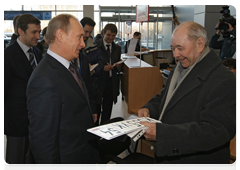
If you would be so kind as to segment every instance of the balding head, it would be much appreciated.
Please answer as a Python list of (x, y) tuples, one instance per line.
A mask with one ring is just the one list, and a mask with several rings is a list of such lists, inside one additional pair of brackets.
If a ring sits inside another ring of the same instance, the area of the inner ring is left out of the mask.
[(195, 40), (195, 42), (198, 38), (202, 37), (203, 38), (205, 42), (205, 47), (206, 45), (207, 47), (208, 43), (207, 33), (204, 27), (199, 24), (195, 22), (190, 21), (186, 21), (188, 22), (185, 22), (180, 25), (174, 30), (173, 34), (173, 36), (176, 31), (179, 32), (184, 32), (188, 34), (189, 41), (190, 40)]
[(194, 22), (185, 22), (177, 27), (174, 31), (171, 40), (171, 47), (173, 51), (173, 54), (176, 60), (178, 60), (184, 68), (187, 68), (195, 63), (201, 55), (204, 50), (205, 50), (207, 41), (207, 34), (204, 28), (200, 25)]

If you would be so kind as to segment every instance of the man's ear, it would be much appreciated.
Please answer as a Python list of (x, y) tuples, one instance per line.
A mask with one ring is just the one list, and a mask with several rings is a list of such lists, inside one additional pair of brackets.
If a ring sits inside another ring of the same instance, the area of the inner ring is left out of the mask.
[(65, 33), (62, 29), (58, 29), (56, 32), (56, 39), (60, 42), (62, 42), (65, 36)]
[(21, 36), (26, 33), (20, 28), (18, 28), (17, 31), (20, 36)]
[(199, 38), (198, 39), (196, 43), (198, 44), (196, 44), (198, 48), (198, 52), (200, 53), (204, 51), (205, 47), (205, 40), (201, 37)]

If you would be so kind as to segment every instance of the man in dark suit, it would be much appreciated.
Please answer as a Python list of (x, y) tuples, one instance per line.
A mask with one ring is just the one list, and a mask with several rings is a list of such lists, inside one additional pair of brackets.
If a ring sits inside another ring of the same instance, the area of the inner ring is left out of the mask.
[(74, 16), (66, 14), (61, 14), (51, 19), (48, 25), (46, 36), (47, 41), (49, 44), (49, 48), (45, 56), (38, 67), (34, 71), (30, 78), (27, 89), (27, 104), (29, 112), (29, 119), (30, 123), (29, 128), (29, 136), (30, 144), (36, 163), (50, 164), (71, 163), (79, 164), (84, 163), (97, 163), (99, 158), (98, 156), (98, 152), (95, 147), (96, 143), (95, 136), (87, 132), (87, 128), (92, 128), (94, 124), (88, 96), (88, 92), (84, 82), (74, 66), (70, 61), (78, 58), (80, 49), (85, 47), (83, 39), (83, 30), (81, 25)]
[[(4, 51), (4, 133), (7, 137), (6, 160), (7, 163), (12, 163), (16, 164), (21, 163), (32, 163), (28, 145), (28, 127), (29, 123), (28, 118), (28, 114), (26, 102), (26, 90), (28, 81), (31, 74), (33, 70), (37, 65), (40, 61), (41, 57), (40, 51), (36, 48), (37, 42), (40, 38), (40, 30), (41, 32), (40, 20), (33, 16), (29, 14), (24, 14), (19, 17), (18, 20), (17, 28), (19, 36), (17, 40), (11, 45), (7, 47)], [(28, 51), (31, 49), (32, 52)]]
[(149, 116), (162, 121), (162, 123), (154, 123), (142, 122), (145, 126), (149, 127), (144, 136), (149, 140), (155, 141), (154, 147), (155, 149), (155, 159), (156, 163), (179, 164), (226, 164), (230, 163), (230, 157), (229, 144), (231, 139), (235, 136), (236, 130), (236, 76), (224, 66), (218, 56), (207, 45), (208, 40), (206, 30), (200, 25), (194, 22), (185, 22), (178, 26), (174, 31), (171, 40), (171, 45), (174, 57), (179, 61), (177, 65), (171, 72), (166, 85), (161, 94), (154, 97), (138, 111), (138, 116)]
[[(103, 34), (103, 38), (96, 42), (98, 47), (101, 51), (102, 55), (104, 59), (104, 84), (102, 89), (103, 93), (102, 101), (101, 124), (106, 121), (110, 119), (112, 110), (113, 102), (116, 103), (117, 101), (117, 97), (119, 94), (119, 78), (117, 74), (117, 72), (121, 71), (121, 64), (113, 64), (121, 60), (121, 47), (114, 43), (114, 40), (117, 34), (117, 29), (116, 25), (112, 24), (108, 24), (104, 27)], [(100, 114), (99, 116), (98, 114), (98, 120), (99, 118)]]

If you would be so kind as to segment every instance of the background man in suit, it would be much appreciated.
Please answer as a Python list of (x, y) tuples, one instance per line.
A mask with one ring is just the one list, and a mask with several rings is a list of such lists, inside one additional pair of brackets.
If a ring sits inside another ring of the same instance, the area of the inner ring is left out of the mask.
[(143, 122), (141, 123), (149, 128), (144, 135), (147, 139), (155, 141), (155, 159), (157, 163), (172, 163), (205, 164), (209, 163), (213, 164), (217, 163), (224, 164), (230, 163), (230, 158), (229, 143), (236, 133), (236, 80), (235, 75), (230, 72), (222, 63), (218, 56), (207, 45), (207, 34), (205, 29), (199, 24), (192, 22), (185, 22), (178, 26), (174, 31), (171, 40), (171, 45), (174, 57), (179, 60), (178, 65), (171, 71), (166, 85), (161, 94), (154, 97), (138, 111), (138, 116), (149, 116), (162, 121), (162, 123), (153, 123)]
[[(26, 90), (28, 81), (31, 74), (33, 70), (41, 59), (40, 51), (36, 48), (37, 42), (40, 38), (40, 30), (41, 32), (40, 20), (30, 14), (22, 14), (18, 19), (17, 29), (19, 36), (17, 40), (11, 45), (7, 47), (4, 51), (4, 133), (7, 137), (6, 160), (7, 163), (12, 163), (16, 164), (21, 163), (33, 163), (31, 159), (31, 155), (29, 151), (28, 143), (28, 127), (29, 123), (28, 118), (28, 114), (26, 102)], [(32, 52), (28, 52), (31, 48)]]
[(88, 63), (92, 65), (97, 64), (99, 65), (91, 72), (92, 83), (91, 81), (90, 87), (92, 87), (93, 96), (95, 103), (95, 108), (93, 113), (97, 113), (96, 116), (96, 125), (100, 125), (99, 124), (97, 120), (97, 115), (99, 115), (101, 111), (102, 93), (103, 92), (102, 90), (100, 94), (100, 88), (103, 88), (104, 77), (103, 72), (104, 64), (103, 66), (104, 61), (100, 50), (97, 46), (98, 45), (93, 42), (93, 37), (92, 39), (91, 34), (94, 28), (95, 24), (95, 23), (92, 19), (88, 17), (84, 17), (80, 22), (82, 24), (84, 32), (84, 40), (86, 47), (81, 50), (87, 57)]
[(121, 56), (121, 47), (116, 44), (113, 42), (117, 34), (117, 29), (116, 25), (112, 24), (107, 24), (104, 28), (103, 34), (103, 38), (96, 42), (98, 47), (101, 51), (102, 55), (104, 59), (104, 84), (102, 89), (103, 93), (102, 102), (101, 125), (104, 121), (106, 121), (110, 119), (112, 110), (113, 102), (116, 103), (117, 101), (117, 97), (119, 94), (119, 78), (117, 74), (117, 73), (121, 68), (121, 64), (116, 64), (114, 67), (113, 64), (121, 60), (120, 58)]
[(88, 97), (88, 93), (84, 82), (74, 66), (70, 61), (79, 57), (79, 50), (85, 47), (83, 36), (84, 33), (81, 25), (74, 16), (66, 14), (61, 14), (51, 19), (48, 25), (46, 36), (49, 48), (45, 56), (30, 78), (27, 89), (27, 104), (29, 111), (29, 119), (30, 123), (29, 128), (29, 135), (30, 145), (35, 159), (37, 163), (42, 163), (46, 164), (75, 163), (79, 164), (84, 163), (98, 163), (98, 151), (92, 146), (96, 143), (95, 136), (87, 132), (87, 129), (93, 127), (94, 123)]

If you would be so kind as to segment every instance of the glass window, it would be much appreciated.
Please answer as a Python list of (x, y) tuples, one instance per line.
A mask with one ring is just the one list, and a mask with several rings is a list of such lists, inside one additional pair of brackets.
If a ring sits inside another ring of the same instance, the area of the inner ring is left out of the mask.
[(7, 11), (13, 11), (11, 10), (16, 11), (21, 11), (22, 9), (22, 5), (18, 5), (12, 4), (11, 3), (7, 4), (5, 2), (4, 6), (4, 10)]
[(154, 23), (153, 22), (149, 22), (149, 30), (148, 45), (148, 49), (155, 49), (155, 34)]
[[(4, 33), (7, 32), (8, 32), (11, 33), (9, 32), (13, 33), (14, 31), (13, 25), (13, 21), (8, 20), (4, 20)], [(8, 36), (8, 35), (7, 34), (7, 36)]]
[(56, 5), (56, 9), (59, 10), (83, 10), (83, 5)]
[(94, 5), (94, 10), (99, 10), (99, 5)]
[(94, 28), (94, 36), (96, 36), (99, 32), (100, 34), (101, 30), (99, 30), (99, 23), (100, 25), (99, 20), (99, 12), (94, 12), (94, 20), (96, 24)]
[(67, 12), (56, 12), (56, 15), (63, 14), (70, 14), (74, 16), (80, 21), (83, 17), (83, 12), (69, 12), (65, 11)]
[(32, 10), (30, 11), (35, 10), (39, 10), (43, 11), (48, 10), (55, 10), (55, 5), (24, 5), (24, 10)]

